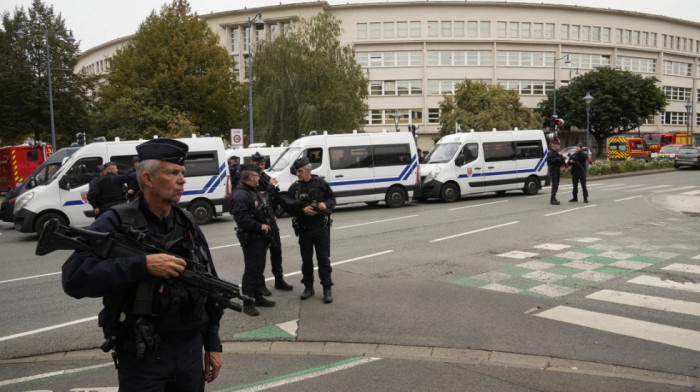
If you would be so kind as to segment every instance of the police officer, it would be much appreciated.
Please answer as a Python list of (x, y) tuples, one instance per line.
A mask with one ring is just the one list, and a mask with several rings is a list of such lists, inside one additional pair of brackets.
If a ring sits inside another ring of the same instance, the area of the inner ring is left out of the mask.
[[(272, 228), (270, 235), (273, 236), (270, 247), (270, 252), (271, 270), (275, 278), (275, 282), (274, 287), (279, 290), (290, 291), (294, 288), (284, 280), (282, 264), (282, 251), (279, 227), (277, 225), (276, 220), (273, 220)], [(280, 196), (276, 178), (272, 178), (264, 171), (266, 164), (265, 157), (258, 152), (251, 156), (251, 162), (255, 165), (260, 168), (260, 180), (258, 184), (257, 191), (265, 193), (272, 206), (274, 211), (278, 203)], [(264, 284), (264, 275), (263, 278), (263, 294), (267, 296), (272, 295)]]
[(124, 202), (127, 201), (126, 194), (126, 188), (127, 179), (125, 175), (118, 175), (116, 163), (112, 162), (108, 162), (104, 164), (107, 173), (100, 179), (96, 197), (97, 203), (96, 217), (107, 211), (111, 207)]
[(560, 178), (560, 167), (565, 164), (565, 160), (561, 154), (559, 154), (560, 142), (556, 139), (551, 142), (551, 148), (547, 155), (547, 160), (548, 170), (551, 182), (551, 193), (550, 204), (558, 205), (561, 203), (556, 198), (556, 192), (557, 194)]
[(569, 161), (568, 162), (571, 168), (573, 188), (572, 192), (574, 197), (568, 202), (578, 202), (578, 184), (580, 181), (582, 190), (584, 203), (588, 203), (588, 193), (586, 183), (586, 166), (588, 162), (588, 153), (583, 151), (583, 144), (579, 143), (577, 146), (577, 151), (569, 157)]
[(231, 187), (232, 194), (238, 186), (240, 182), (241, 176), (241, 167), (239, 164), (239, 157), (234, 155), (230, 157), (228, 162), (229, 164), (230, 181)]
[(330, 263), (330, 227), (331, 223), (330, 214), (336, 203), (335, 195), (327, 182), (316, 175), (311, 175), (311, 165), (308, 158), (304, 157), (293, 162), (299, 180), (291, 185), (285, 197), (290, 215), (293, 215), (293, 224), (295, 232), (298, 236), (302, 261), (302, 278), (301, 282), (305, 287), (300, 299), (305, 300), (315, 294), (313, 287), (314, 275), (313, 253), (315, 248), (318, 265), (319, 278), (324, 291), (323, 299), (325, 303), (331, 303), (333, 299), (331, 289), (333, 283), (331, 277), (332, 269)]
[[(164, 390), (173, 391), (203, 391), (205, 382), (216, 380), (222, 364), (221, 355), (222, 347), (218, 332), (223, 310), (198, 291), (183, 285), (176, 277), (185, 269), (206, 270), (216, 277), (216, 273), (206, 239), (191, 215), (176, 204), (181, 198), (186, 180), (184, 162), (189, 146), (176, 140), (162, 138), (150, 140), (136, 147), (141, 160), (138, 170), (138, 181), (143, 194), (132, 202), (122, 204), (102, 213), (89, 229), (101, 232), (119, 232), (125, 235), (139, 234), (157, 250), (144, 255), (103, 259), (87, 251), (75, 251), (63, 265), (62, 283), (64, 291), (75, 298), (92, 297), (103, 297), (104, 307), (98, 319), (110, 346), (115, 349), (120, 391)], [(152, 290), (141, 290), (150, 286)]]
[(266, 299), (263, 294), (264, 280), (263, 274), (265, 266), (267, 248), (273, 240), (271, 231), (275, 217), (265, 193), (260, 193), (257, 189), (260, 177), (260, 172), (258, 167), (254, 165), (241, 165), (241, 182), (233, 195), (232, 212), (234, 219), (237, 224), (236, 232), (244, 255), (244, 271), (242, 279), (242, 292), (249, 297), (255, 298), (255, 302), (245, 301), (243, 311), (250, 316), (256, 316), (260, 314), (255, 306), (266, 307), (273, 307), (275, 302)]
[(138, 194), (139, 190), (136, 171), (139, 164), (139, 159), (137, 155), (132, 158), (132, 167), (125, 171), (124, 174), (127, 180), (127, 196), (129, 201), (133, 201)]
[(95, 218), (97, 218), (99, 211), (98, 206), (99, 186), (99, 182), (102, 177), (106, 174), (106, 168), (102, 165), (98, 165), (97, 168), (98, 172), (98, 176), (95, 177), (89, 182), (89, 186), (87, 196), (88, 203), (91, 205), (95, 214)]

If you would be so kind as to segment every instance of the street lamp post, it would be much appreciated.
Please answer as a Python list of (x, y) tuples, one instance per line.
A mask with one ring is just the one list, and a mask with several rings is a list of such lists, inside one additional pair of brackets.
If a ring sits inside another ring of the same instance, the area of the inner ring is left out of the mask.
[[(590, 154), (590, 140), (589, 142), (590, 134), (590, 105), (594, 98), (591, 96), (590, 92), (587, 92), (586, 96), (582, 99), (585, 101), (586, 105), (586, 118), (587, 126), (586, 130), (587, 136), (586, 143), (587, 153)], [(587, 160), (587, 164), (589, 162), (588, 158)]]
[(254, 142), (253, 109), (252, 86), (252, 52), (251, 37), (253, 32), (251, 26), (254, 20), (256, 26), (264, 25), (261, 14), (259, 10), (255, 17), (252, 19), (248, 16), (248, 32), (247, 41), (249, 53), (248, 60), (248, 79), (249, 89), (248, 93), (249, 103), (249, 128), (250, 126), (249, 135), (249, 144), (255, 143)]
[(566, 59), (564, 64), (570, 64), (571, 62), (568, 54), (559, 58), (554, 57), (553, 73), (554, 77), (553, 78), (553, 118), (556, 118), (557, 115), (556, 110), (556, 64), (558, 60)]
[(639, 116), (637, 120), (638, 128), (638, 137), (641, 138), (641, 128), (642, 118), (640, 117)]
[(685, 106), (687, 113), (687, 132), (689, 140), (689, 144), (692, 144), (692, 137), (690, 131), (690, 122), (691, 120), (690, 115), (693, 104), (689, 101), (687, 101), (685, 105)]
[[(74, 42), (75, 38), (73, 37), (72, 30), (52, 31), (48, 30), (48, 28), (44, 27), (44, 38), (46, 45), (47, 74), (49, 98), (50, 122), (50, 127), (52, 139), (52, 147), (54, 151), (58, 150), (56, 143), (55, 130), (53, 103), (52, 88), (51, 62), (49, 34), (61, 34), (69, 31), (69, 35), (67, 39), (70, 42)], [(22, 36), (26, 34), (22, 29), (21, 22), (18, 28), (17, 35)]]
[(400, 115), (398, 109), (395, 109), (395, 110), (394, 114), (390, 115), (393, 117), (395, 124), (395, 131), (398, 132), (399, 132), (398, 123), (399, 123)]

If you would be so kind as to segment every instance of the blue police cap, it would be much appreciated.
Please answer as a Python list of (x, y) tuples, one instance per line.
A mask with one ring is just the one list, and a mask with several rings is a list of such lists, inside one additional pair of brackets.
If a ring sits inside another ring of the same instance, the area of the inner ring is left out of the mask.
[(137, 146), (138, 157), (140, 161), (152, 159), (165, 161), (183, 166), (188, 150), (188, 145), (177, 140), (165, 138), (159, 138), (150, 140)]
[(140, 160), (138, 156), (133, 156), (132, 158), (132, 162), (139, 162)]
[(260, 167), (257, 166), (252, 164), (245, 164), (241, 165), (241, 170), (244, 171), (252, 171), (258, 173), (261, 171)]
[(251, 161), (254, 162), (264, 162), (265, 160), (264, 156), (259, 153), (260, 152), (254, 152), (256, 153), (251, 156)]
[(307, 165), (311, 162), (309, 160), (307, 157), (301, 157), (294, 162), (294, 166), (295, 170), (299, 170), (298, 169)]
[(114, 162), (107, 162), (102, 165), (105, 169), (111, 166), (116, 166), (116, 163)]
[(102, 171), (106, 169), (104, 165), (98, 165), (97, 168), (98, 171)]

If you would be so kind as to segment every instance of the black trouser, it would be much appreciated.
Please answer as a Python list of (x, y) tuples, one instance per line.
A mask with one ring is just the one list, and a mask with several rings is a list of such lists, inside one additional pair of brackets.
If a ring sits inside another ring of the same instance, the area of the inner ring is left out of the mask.
[(282, 250), (279, 229), (275, 228), (273, 231), (271, 227), (270, 241), (271, 239), (270, 252), (271, 270), (272, 274), (276, 277), (283, 277), (282, 258)]
[(318, 266), (318, 274), (322, 286), (332, 286), (333, 284), (331, 277), (332, 268), (330, 264), (330, 228), (325, 226), (305, 229), (303, 228), (299, 229), (299, 242), (302, 261), (302, 278), (301, 283), (307, 286), (312, 286), (314, 281), (314, 271), (313, 254), (315, 249)]
[(256, 238), (258, 234), (250, 234), (250, 238), (243, 249), (244, 259), (244, 271), (241, 284), (243, 293), (250, 297), (254, 297), (262, 295), (261, 291), (264, 284), (264, 279), (263, 274), (266, 262), (266, 240), (263, 238)]
[(549, 170), (549, 174), (551, 181), (551, 199), (556, 199), (556, 194), (558, 190), (560, 179), (560, 169), (552, 169), (550, 166)]
[(577, 199), (578, 191), (578, 183), (580, 180), (584, 200), (588, 200), (588, 193), (586, 183), (586, 176), (585, 172), (581, 173), (573, 172), (572, 175), (573, 191), (572, 189), (574, 199)]
[(203, 392), (205, 383), (202, 350), (203, 345), (201, 334), (196, 331), (189, 335), (179, 335), (175, 337), (161, 336), (161, 341), (154, 353), (138, 361), (134, 357), (133, 353), (120, 353), (118, 375), (120, 392), (140, 391), (155, 392)]

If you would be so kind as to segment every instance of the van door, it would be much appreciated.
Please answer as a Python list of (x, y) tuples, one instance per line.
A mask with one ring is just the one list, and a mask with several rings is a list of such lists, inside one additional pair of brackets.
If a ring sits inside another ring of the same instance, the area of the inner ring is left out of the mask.
[(103, 158), (99, 156), (88, 156), (77, 160), (63, 175), (59, 180), (59, 194), (60, 208), (67, 216), (72, 225), (83, 226), (90, 224), (93, 220), (94, 216), (94, 212), (91, 205), (87, 202), (87, 195), (90, 180), (98, 176), (99, 172), (97, 166), (103, 164)]
[(515, 149), (512, 141), (509, 137), (508, 140), (483, 142), (484, 158), (484, 164), (485, 168), (484, 175), (484, 191), (495, 191), (515, 189), (517, 186), (517, 165), (515, 159)]
[(532, 139), (528, 140), (518, 140), (514, 141), (515, 149), (515, 156), (517, 167), (518, 188), (524, 185), (527, 178), (533, 174), (537, 175), (544, 166), (545, 164), (545, 159), (543, 143), (543, 139)]
[(454, 161), (456, 172), (462, 195), (481, 192), (483, 191), (484, 183), (485, 166), (482, 155), (479, 150), (479, 143), (473, 142), (464, 144)]
[(328, 138), (329, 170), (329, 175), (327, 179), (337, 197), (344, 199), (342, 203), (381, 200), (375, 196), (374, 167), (373, 158), (369, 136), (361, 136), (353, 135), (349, 137), (340, 137)]
[[(387, 192), (393, 184), (402, 183), (409, 189), (414, 186), (416, 178), (415, 172), (417, 163), (417, 158), (412, 151), (410, 143), (398, 143), (394, 144), (373, 144), (372, 149), (372, 153), (374, 165), (374, 200), (384, 200)], [(412, 197), (412, 192), (409, 191), (408, 197)]]

